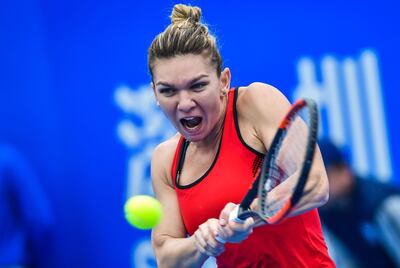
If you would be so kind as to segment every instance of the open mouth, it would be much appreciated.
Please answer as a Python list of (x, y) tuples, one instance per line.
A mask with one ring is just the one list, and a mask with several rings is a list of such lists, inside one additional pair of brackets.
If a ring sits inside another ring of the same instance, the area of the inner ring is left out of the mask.
[(199, 126), (202, 120), (202, 118), (200, 117), (185, 117), (187, 118), (182, 118), (180, 121), (183, 126), (188, 129), (194, 129)]

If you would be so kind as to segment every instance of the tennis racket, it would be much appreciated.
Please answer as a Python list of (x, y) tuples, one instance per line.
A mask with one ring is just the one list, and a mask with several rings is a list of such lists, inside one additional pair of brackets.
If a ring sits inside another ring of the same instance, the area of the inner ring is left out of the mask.
[[(263, 224), (275, 224), (281, 222), (289, 213), (302, 197), (304, 188), (310, 171), (314, 155), (316, 144), (318, 128), (318, 112), (316, 103), (311, 99), (300, 99), (292, 105), (292, 106), (281, 122), (273, 140), (269, 150), (262, 164), (250, 189), (242, 201), (230, 214), (230, 220), (238, 222), (242, 222), (249, 217), (261, 218)], [(258, 205), (256, 210), (251, 210), (250, 206), (256, 197), (258, 197)], [(222, 243), (226, 242), (222, 237), (218, 236), (215, 238)]]

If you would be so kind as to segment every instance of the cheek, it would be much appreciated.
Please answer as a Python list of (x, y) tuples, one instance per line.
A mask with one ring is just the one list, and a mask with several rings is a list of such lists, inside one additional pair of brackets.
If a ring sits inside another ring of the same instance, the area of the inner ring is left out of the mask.
[(206, 97), (208, 103), (209, 103), (215, 106), (220, 105), (224, 98), (226, 98), (223, 91), (219, 88), (215, 88), (209, 92)]
[(174, 110), (173, 105), (171, 103), (160, 101), (160, 107), (163, 113), (169, 118), (171, 118), (173, 116)]
[(219, 112), (221, 108), (221, 102), (219, 97), (213, 95), (201, 99), (201, 106), (203, 109), (204, 110), (212, 116), (216, 116)]

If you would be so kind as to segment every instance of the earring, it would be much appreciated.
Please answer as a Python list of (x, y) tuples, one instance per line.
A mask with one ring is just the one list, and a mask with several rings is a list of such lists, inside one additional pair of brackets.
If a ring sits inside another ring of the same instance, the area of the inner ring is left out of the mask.
[(156, 102), (157, 106), (161, 106), (160, 105), (159, 101)]

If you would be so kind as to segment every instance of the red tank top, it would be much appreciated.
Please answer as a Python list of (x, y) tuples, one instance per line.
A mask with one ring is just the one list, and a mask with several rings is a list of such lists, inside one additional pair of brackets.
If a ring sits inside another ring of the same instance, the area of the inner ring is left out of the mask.
[[(183, 161), (186, 150), (184, 148), (187, 142), (181, 137), (176, 150), (171, 171), (171, 175), (177, 196), (183, 221), (188, 234), (191, 235), (197, 230), (198, 226), (210, 218), (218, 218), (221, 211), (228, 202), (239, 203), (253, 182), (255, 171), (261, 163), (263, 155), (247, 145), (241, 137), (238, 124), (236, 105), (238, 89), (229, 91), (228, 98), (228, 104), (225, 118), (222, 138), (215, 158), (211, 166), (204, 175), (189, 185), (182, 186), (176, 183), (176, 176), (179, 160)], [(327, 248), (322, 233), (318, 212), (315, 209), (301, 215), (290, 218), (277, 225), (267, 225), (254, 229), (253, 233), (245, 240), (238, 244), (226, 244), (224, 253), (217, 257), (217, 267), (336, 267), (327, 252)]]

